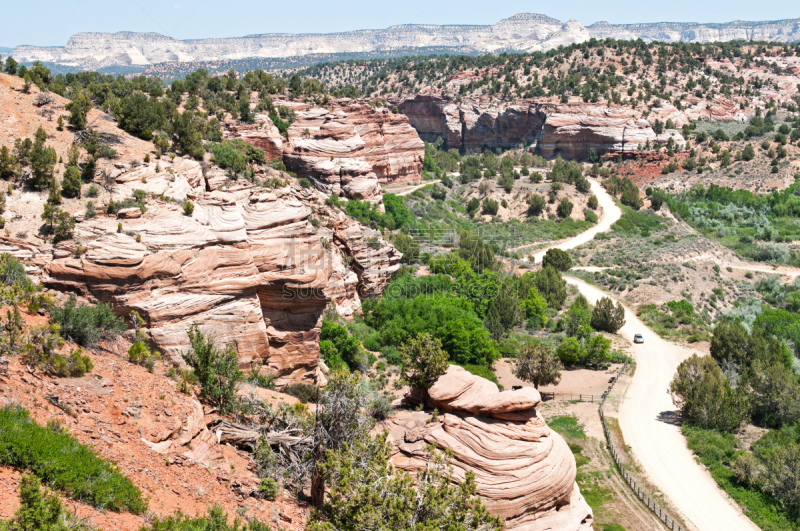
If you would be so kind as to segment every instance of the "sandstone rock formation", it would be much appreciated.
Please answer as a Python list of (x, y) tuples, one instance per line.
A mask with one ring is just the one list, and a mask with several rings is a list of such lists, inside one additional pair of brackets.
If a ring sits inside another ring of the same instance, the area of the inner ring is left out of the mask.
[(626, 40), (641, 38), (646, 42), (714, 42), (736, 40), (791, 42), (800, 40), (800, 25), (796, 19), (766, 22), (733, 22), (724, 24), (669, 23), (614, 25), (601, 21), (586, 27), (574, 19), (564, 23), (544, 15), (519, 14), (490, 26), (468, 25), (400, 25), (381, 30), (364, 30), (325, 34), (266, 34), (235, 38), (206, 39), (183, 41), (155, 33), (80, 33), (72, 36), (65, 47), (18, 46), (12, 56), (20, 62), (42, 61), (93, 69), (114, 65), (129, 66), (179, 61), (208, 61), (233, 60), (254, 57), (282, 58), (318, 54), (378, 52), (405, 48), (434, 47), (481, 52), (550, 50), (562, 45), (584, 42), (592, 38)]
[(269, 158), (282, 157), (288, 169), (303, 177), (309, 177), (325, 194), (333, 194), (381, 203), (380, 183), (420, 180), (425, 146), (404, 115), (392, 113), (386, 108), (376, 108), (366, 104), (345, 99), (335, 101), (329, 109), (317, 107), (299, 111), (287, 134), (287, 140), (283, 138), (267, 116), (257, 115), (255, 125), (230, 126), (226, 132), (226, 138), (239, 138), (264, 150)]
[(538, 148), (544, 156), (551, 157), (560, 154), (566, 158), (586, 158), (592, 148), (599, 153), (638, 150), (640, 145), (666, 143), (670, 135), (683, 144), (683, 140), (676, 132), (666, 136), (656, 135), (648, 121), (638, 118), (632, 108), (608, 107), (591, 104), (541, 104), (511, 105), (486, 109), (469, 102), (456, 103), (440, 96), (419, 95), (399, 103), (398, 108), (408, 116), (410, 124), (417, 129), (421, 137), (429, 141), (442, 136), (446, 147), (467, 151), (489, 148), (512, 148), (523, 144)]
[[(164, 199), (151, 200), (144, 215), (99, 216), (79, 222), (74, 233), (85, 254), (74, 259), (75, 248), (54, 248), (52, 260), (44, 266), (41, 280), (45, 286), (108, 302), (123, 316), (135, 311), (145, 320), (145, 326), (156, 348), (177, 363), (188, 346), (187, 328), (196, 321), (204, 331), (215, 334), (219, 343), (233, 343), (244, 366), (264, 363), (279, 376), (278, 384), (294, 381), (315, 381), (318, 377), (318, 337), (322, 311), (333, 301), (341, 314), (350, 314), (360, 306), (360, 297), (382, 291), (402, 256), (375, 231), (364, 228), (343, 213), (324, 205), (325, 194), (289, 183), (275, 190), (213, 178), (216, 171), (203, 172), (199, 163), (178, 158), (167, 169), (155, 171), (156, 163), (133, 166), (120, 164), (106, 172), (113, 177), (115, 193), (120, 200), (131, 195), (134, 188), (162, 190), (165, 185), (194, 199), (195, 209), (191, 216), (185, 216), (179, 203)], [(316, 212), (319, 228), (311, 224), (312, 207)], [(16, 253), (29, 252), (23, 245)], [(116, 230), (120, 222), (124, 232)], [(142, 183), (141, 176), (151, 176)]]
[(277, 159), (282, 160), (283, 154), (284, 139), (277, 128), (272, 122), (267, 115), (261, 114), (257, 114), (254, 118), (254, 124), (230, 123), (226, 124), (226, 129), (223, 136), (227, 139), (241, 139), (261, 149), (265, 152), (268, 162)]
[(540, 402), (539, 392), (532, 388), (500, 392), (496, 385), (457, 366), (451, 366), (429, 391), (429, 404), (445, 412), (440, 421), (432, 421), (431, 416), (423, 412), (404, 412), (389, 421), (390, 437), (394, 444), (393, 461), (401, 469), (414, 470), (425, 465), (425, 445), (432, 444), (439, 448), (453, 450), (453, 476), (462, 481), (467, 472), (473, 472), (477, 483), (477, 492), (491, 512), (500, 516), (505, 522), (505, 530), (528, 531), (558, 530), (563, 531), (588, 531), (592, 529), (592, 511), (581, 495), (576, 482), (576, 464), (568, 445), (559, 435), (549, 429), (536, 407)]

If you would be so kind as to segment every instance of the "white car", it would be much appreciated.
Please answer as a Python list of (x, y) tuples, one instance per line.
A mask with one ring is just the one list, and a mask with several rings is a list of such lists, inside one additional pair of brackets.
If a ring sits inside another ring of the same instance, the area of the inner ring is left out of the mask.
[(634, 337), (634, 343), (644, 343), (644, 339), (642, 335), (643, 334), (635, 334)]

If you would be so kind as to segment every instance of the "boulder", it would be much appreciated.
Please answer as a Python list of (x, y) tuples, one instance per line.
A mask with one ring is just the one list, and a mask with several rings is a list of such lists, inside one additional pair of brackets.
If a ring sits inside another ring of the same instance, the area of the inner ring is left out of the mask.
[(573, 455), (566, 442), (556, 433), (550, 430), (536, 408), (540, 401), (539, 393), (533, 388), (500, 392), (496, 385), (457, 366), (450, 366), (428, 392), (429, 405), (446, 412), (439, 421), (420, 411), (400, 413), (389, 421), (389, 436), (393, 443), (393, 461), (395, 466), (412, 472), (426, 465), (426, 445), (431, 444), (442, 450), (452, 450), (452, 476), (461, 482), (469, 471), (475, 475), (477, 492), (489, 510), (505, 520), (504, 530), (542, 531), (549, 530), (588, 531), (592, 529), (592, 511), (581, 495), (575, 480), (577, 469)]

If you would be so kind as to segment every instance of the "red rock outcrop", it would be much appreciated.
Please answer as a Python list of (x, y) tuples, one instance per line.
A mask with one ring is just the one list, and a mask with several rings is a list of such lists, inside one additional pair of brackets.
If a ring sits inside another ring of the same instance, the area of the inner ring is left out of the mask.
[(299, 113), (288, 131), (288, 138), (284, 150), (284, 160), (287, 167), (299, 175), (311, 177), (325, 193), (343, 194), (350, 198), (367, 199), (380, 202), (380, 192), (379, 183), (413, 181), (420, 180), (425, 145), (409, 125), (407, 117), (401, 114), (395, 114), (384, 108), (375, 108), (366, 104), (348, 100), (339, 100), (329, 109), (315, 108)]
[(393, 113), (386, 109), (347, 99), (335, 101), (327, 108), (301, 106), (296, 108), (297, 116), (284, 139), (267, 116), (257, 114), (255, 124), (245, 125), (228, 124), (224, 138), (244, 140), (264, 150), (270, 160), (281, 157), (288, 168), (302, 177), (308, 177), (325, 193), (382, 203), (380, 183), (412, 181), (420, 180), (425, 146), (404, 115)]
[(429, 404), (447, 412), (437, 422), (424, 412), (402, 413), (389, 421), (389, 433), (394, 445), (393, 462), (398, 467), (407, 470), (415, 470), (425, 465), (425, 449), (428, 444), (452, 451), (453, 476), (461, 481), (469, 471), (475, 475), (477, 491), (490, 511), (505, 520), (505, 530), (528, 531), (558, 530), (563, 531), (588, 531), (592, 529), (592, 511), (581, 495), (576, 482), (576, 463), (567, 443), (556, 433), (550, 430), (536, 408), (540, 401), (539, 393), (533, 388), (500, 392), (496, 385), (457, 366), (451, 366), (429, 391)]
[[(222, 189), (209, 191), (216, 171), (196, 172), (198, 163), (176, 159), (166, 172), (171, 181), (148, 165), (115, 167), (115, 196), (130, 197), (131, 188), (168, 186), (195, 199), (192, 216), (186, 216), (178, 203), (151, 199), (146, 212), (138, 217), (99, 216), (79, 222), (74, 233), (85, 252), (80, 258), (73, 258), (75, 249), (53, 249), (53, 258), (42, 270), (42, 284), (63, 291), (70, 291), (110, 303), (122, 316), (136, 311), (142, 318), (156, 348), (177, 363), (188, 348), (187, 330), (193, 322), (214, 335), (219, 343), (233, 343), (243, 366), (264, 363), (279, 375), (278, 384), (318, 379), (318, 337), (322, 311), (333, 301), (341, 314), (349, 314), (360, 307), (360, 295), (379, 293), (399, 266), (400, 254), (382, 239), (380, 233), (359, 225), (343, 213), (324, 205), (325, 194), (290, 184), (275, 190), (229, 181)], [(311, 222), (312, 209), (320, 222), (316, 228)], [(149, 175), (145, 183), (130, 176)]]
[(399, 103), (398, 108), (409, 117), (409, 122), (425, 140), (432, 141), (439, 136), (445, 140), (445, 147), (468, 151), (490, 148), (512, 148), (523, 144), (538, 148), (544, 156), (551, 157), (560, 154), (566, 158), (585, 159), (593, 148), (599, 154), (610, 152), (638, 150), (640, 145), (667, 143), (669, 136), (656, 135), (649, 123), (641, 118), (630, 108), (601, 106), (592, 104), (531, 104), (498, 106), (486, 109), (469, 102), (454, 102), (441, 96), (419, 95)]
[(253, 124), (231, 123), (226, 124), (226, 128), (224, 134), (224, 139), (240, 139), (261, 149), (265, 152), (268, 162), (277, 159), (282, 159), (283, 155), (284, 138), (268, 116), (263, 114), (257, 114)]

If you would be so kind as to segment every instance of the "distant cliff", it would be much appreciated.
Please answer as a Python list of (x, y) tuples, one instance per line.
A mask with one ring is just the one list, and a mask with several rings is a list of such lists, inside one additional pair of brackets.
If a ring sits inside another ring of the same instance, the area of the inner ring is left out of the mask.
[(18, 46), (11, 55), (20, 62), (42, 61), (85, 69), (95, 69), (110, 66), (130, 66), (172, 62), (231, 60), (247, 58), (277, 58), (321, 54), (378, 52), (400, 48), (454, 47), (479, 52), (526, 51), (547, 50), (595, 38), (634, 39), (641, 38), (646, 41), (684, 42), (703, 42), (741, 40), (788, 42), (800, 41), (800, 19), (765, 22), (747, 22), (737, 21), (723, 24), (667, 23), (615, 25), (602, 21), (587, 27), (574, 20), (563, 23), (555, 19), (535, 14), (519, 14), (490, 26), (444, 25), (400, 25), (381, 30), (365, 30), (325, 34), (269, 34), (240, 37), (181, 41), (155, 33), (80, 33), (72, 36), (65, 47)]

